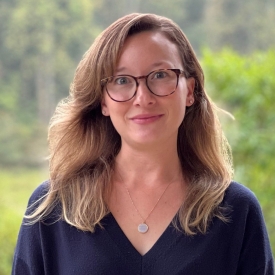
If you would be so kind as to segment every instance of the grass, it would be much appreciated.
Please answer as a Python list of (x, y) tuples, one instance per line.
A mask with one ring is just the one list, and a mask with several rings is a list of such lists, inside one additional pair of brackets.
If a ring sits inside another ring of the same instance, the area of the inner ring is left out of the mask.
[(41, 182), (47, 178), (47, 173), (40, 170), (30, 170), (22, 169), (10, 170), (0, 169), (0, 188), (2, 196), (0, 202), (0, 248), (0, 275), (7, 275), (11, 273), (11, 268), (13, 255), (19, 229), (27, 205), (28, 199), (33, 191)]

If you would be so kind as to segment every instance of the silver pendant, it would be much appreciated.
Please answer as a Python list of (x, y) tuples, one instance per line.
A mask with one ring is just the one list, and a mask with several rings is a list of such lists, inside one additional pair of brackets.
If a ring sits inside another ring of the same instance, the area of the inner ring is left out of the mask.
[(146, 233), (147, 232), (149, 228), (147, 224), (145, 223), (141, 223), (143, 224), (139, 224), (138, 227), (138, 231), (141, 233)]

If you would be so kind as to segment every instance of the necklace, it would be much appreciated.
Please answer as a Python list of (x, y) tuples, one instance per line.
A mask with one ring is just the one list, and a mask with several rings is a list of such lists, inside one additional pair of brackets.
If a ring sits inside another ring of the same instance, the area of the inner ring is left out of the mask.
[(156, 203), (146, 218), (143, 218), (143, 217), (140, 213), (135, 204), (132, 198), (128, 188), (125, 186), (124, 186), (126, 189), (129, 197), (136, 211), (143, 221), (143, 222), (138, 225), (138, 230), (139, 232), (144, 234), (145, 233), (149, 230), (149, 226), (147, 225), (146, 221), (154, 210), (163, 196), (166, 191), (170, 185), (172, 181), (166, 186), (166, 187), (162, 194), (161, 195), (158, 199)]

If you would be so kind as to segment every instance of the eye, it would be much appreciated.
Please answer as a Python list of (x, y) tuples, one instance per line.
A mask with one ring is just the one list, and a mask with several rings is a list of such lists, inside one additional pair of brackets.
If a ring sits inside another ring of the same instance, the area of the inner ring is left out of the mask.
[(124, 76), (117, 76), (119, 77), (115, 77), (113, 80), (114, 84), (119, 85), (123, 85), (130, 84), (132, 81), (130, 77)]
[(166, 77), (167, 77), (167, 72), (165, 71), (158, 71), (152, 74), (152, 79), (162, 79)]

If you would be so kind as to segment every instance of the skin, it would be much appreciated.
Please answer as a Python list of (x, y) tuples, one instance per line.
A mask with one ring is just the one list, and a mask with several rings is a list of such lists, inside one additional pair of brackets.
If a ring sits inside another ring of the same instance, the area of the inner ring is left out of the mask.
[[(152, 94), (145, 85), (145, 79), (138, 81), (140, 82), (137, 94), (133, 99), (127, 102), (119, 103), (115, 102), (109, 98), (105, 91), (102, 109), (105, 115), (110, 116), (115, 127), (122, 139), (122, 146), (128, 146), (148, 149), (154, 146), (168, 142), (174, 144), (177, 139), (178, 129), (184, 117), (185, 111), (185, 107), (191, 105), (189, 101), (194, 102), (193, 94), (194, 84), (193, 78), (187, 79), (180, 75), (177, 92), (167, 97), (158, 97)], [(136, 76), (145, 75), (154, 70), (165, 68), (171, 68), (184, 69), (178, 53), (177, 46), (169, 41), (163, 34), (156, 32), (143, 32), (127, 39), (122, 51), (122, 53), (117, 65), (117, 71), (113, 74), (128, 74)]]
[[(194, 79), (180, 76), (176, 92), (166, 97), (158, 97), (151, 93), (146, 86), (144, 79), (140, 80), (136, 96), (128, 102), (116, 102), (109, 98), (105, 90), (102, 105), (102, 114), (110, 117), (114, 126), (121, 137), (122, 147), (116, 159), (115, 170), (113, 178), (111, 194), (107, 201), (110, 210), (126, 236), (139, 253), (143, 255), (149, 251), (165, 230), (177, 212), (184, 200), (188, 183), (184, 180), (177, 152), (177, 141), (178, 129), (185, 115), (186, 106), (190, 106), (194, 101)], [(174, 68), (184, 70), (184, 65), (181, 61), (177, 46), (159, 32), (151, 32), (147, 31), (134, 35), (126, 39), (117, 66), (115, 74), (129, 74), (135, 76), (146, 75), (156, 69)], [(150, 230), (144, 234), (137, 232), (137, 225), (143, 221), (136, 209), (137, 208), (143, 218), (149, 216), (146, 221)], [(131, 195), (132, 201), (127, 192), (127, 188)], [(161, 197), (165, 189), (165, 194)], [(161, 200), (157, 203), (160, 196)]]

